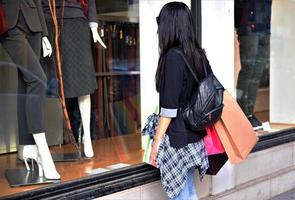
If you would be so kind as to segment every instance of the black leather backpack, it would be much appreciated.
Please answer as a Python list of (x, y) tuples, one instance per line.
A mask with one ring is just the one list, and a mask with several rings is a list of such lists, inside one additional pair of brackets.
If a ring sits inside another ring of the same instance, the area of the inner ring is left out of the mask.
[(193, 131), (202, 130), (213, 124), (218, 121), (221, 117), (223, 106), (223, 96), (224, 88), (218, 80), (213, 73), (208, 74), (207, 71), (206, 66), (204, 66), (204, 71), (205, 77), (203, 80), (199, 81), (184, 54), (178, 49), (174, 49), (177, 53), (181, 55), (185, 62), (188, 68), (197, 82), (198, 83), (198, 87), (194, 92), (188, 102), (185, 106), (181, 108), (181, 113), (186, 125), (189, 129)]

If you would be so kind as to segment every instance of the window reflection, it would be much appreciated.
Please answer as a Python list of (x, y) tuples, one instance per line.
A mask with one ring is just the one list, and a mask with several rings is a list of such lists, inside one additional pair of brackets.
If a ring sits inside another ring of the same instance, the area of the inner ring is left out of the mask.
[[(294, 2), (290, 1), (264, 0), (259, 1), (245, 0), (235, 0), (235, 29), (236, 33), (235, 42), (235, 50), (236, 58), (235, 63), (236, 97), (242, 109), (258, 134), (264, 134), (287, 128), (292, 128), (295, 122), (293, 115), (295, 113), (293, 103), (285, 97), (293, 98), (294, 94), (290, 94), (284, 89), (293, 82), (294, 77), (290, 71), (292, 67), (284, 62), (284, 59), (293, 60), (294, 55), (290, 54), (289, 49), (293, 49), (293, 36), (287, 36), (295, 30), (290, 29), (289, 24), (295, 16), (293, 12), (288, 12), (289, 9), (295, 6)], [(289, 16), (283, 19), (282, 16)]]
[(235, 25), (238, 37), (240, 58), (241, 69), (240, 69), (237, 81), (237, 99), (242, 109), (254, 128), (254, 130), (259, 130), (263, 129), (262, 124), (254, 113), (254, 107), (256, 102), (257, 94), (259, 91), (259, 85), (266, 87), (268, 87), (268, 77), (263, 77), (263, 73), (265, 71), (264, 76), (268, 76), (270, 53), (269, 55), (271, 26), (271, 0), (253, 1), (236, 0), (235, 3)]

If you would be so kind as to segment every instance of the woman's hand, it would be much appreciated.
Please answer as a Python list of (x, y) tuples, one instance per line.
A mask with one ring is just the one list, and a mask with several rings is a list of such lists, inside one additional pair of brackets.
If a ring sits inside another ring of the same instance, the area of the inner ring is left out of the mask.
[(156, 158), (158, 151), (159, 146), (171, 121), (171, 118), (165, 117), (160, 117), (156, 133), (154, 142), (152, 148), (150, 156), (150, 164), (156, 167), (157, 167)]
[(150, 164), (156, 167), (157, 167), (156, 159), (158, 152), (158, 150), (160, 142), (159, 140), (155, 140), (153, 144), (150, 156)]

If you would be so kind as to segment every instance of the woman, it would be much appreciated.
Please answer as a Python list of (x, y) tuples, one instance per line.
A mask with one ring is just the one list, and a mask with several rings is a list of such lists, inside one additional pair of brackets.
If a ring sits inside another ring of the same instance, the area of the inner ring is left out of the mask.
[(206, 57), (205, 53), (199, 46), (196, 40), (193, 25), (191, 12), (185, 4), (180, 2), (172, 2), (165, 5), (161, 10), (157, 19), (160, 57), (156, 74), (156, 88), (159, 93), (160, 99), (160, 117), (150, 158), (153, 165), (160, 168), (162, 185), (167, 194), (170, 199), (196, 200), (197, 198), (194, 181), (195, 168), (199, 168), (200, 180), (204, 176), (208, 167), (208, 158), (205, 149), (204, 143), (202, 139), (206, 134), (205, 130), (196, 132), (189, 130), (185, 125), (180, 110), (188, 101), (193, 90), (198, 87), (184, 61), (181, 55), (172, 49), (178, 49), (183, 53), (194, 67), (195, 73), (201, 81), (204, 77), (202, 68), (206, 65), (208, 73), (212, 72)]

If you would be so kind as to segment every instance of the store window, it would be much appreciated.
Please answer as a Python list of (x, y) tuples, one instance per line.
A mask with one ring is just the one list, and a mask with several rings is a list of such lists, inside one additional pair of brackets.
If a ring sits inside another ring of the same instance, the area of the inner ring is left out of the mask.
[(291, 11), (295, 6), (294, 2), (290, 0), (283, 1), (275, 0), (247, 1), (245, 0), (235, 0), (235, 72), (236, 94), (237, 99), (252, 125), (259, 135), (263, 135), (294, 127), (295, 123), (295, 106), (294, 102), (295, 94), (290, 88), (294, 85), (295, 80), (293, 63), (295, 59), (293, 52), (294, 47), (294, 27), (289, 25), (295, 17), (294, 12)]
[[(61, 178), (60, 181), (54, 170), (45, 172), (45, 176), (55, 178), (54, 183), (78, 179), (93, 174), (101, 173), (115, 169), (141, 163), (143, 152), (141, 146), (140, 73), (139, 44), (139, 5), (138, 0), (105, 0), (87, 1), (71, 0), (42, 0), (42, 5), (30, 0), (19, 1), (3, 0), (0, 7), (1, 21), (6, 17), (6, 27), (9, 30), (1, 34), (0, 57), (0, 191), (0, 197), (46, 186), (46, 180), (39, 177), (38, 170), (32, 171), (31, 158), (27, 164), (31, 171), (27, 171), (24, 162), (24, 155), (34, 159), (40, 155), (33, 156), (41, 146), (36, 147), (32, 146), (37, 139), (28, 133), (45, 133), (47, 143), (54, 161), (54, 165)], [(52, 57), (43, 57), (43, 53), (50, 52), (50, 45), (52, 49)], [(81, 152), (82, 158), (79, 157), (78, 148)], [(43, 99), (42, 95), (46, 89), (46, 94)], [(20, 13), (15, 9), (21, 7)], [(33, 152), (27, 156), (26, 151)], [(37, 170), (37, 163), (33, 166)], [(15, 173), (19, 171), (21, 175)], [(16, 24), (11, 18), (15, 19)]]

